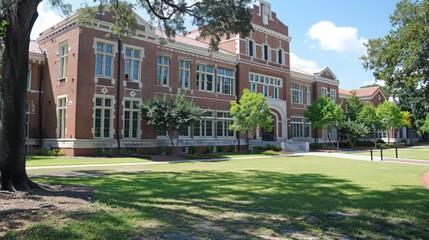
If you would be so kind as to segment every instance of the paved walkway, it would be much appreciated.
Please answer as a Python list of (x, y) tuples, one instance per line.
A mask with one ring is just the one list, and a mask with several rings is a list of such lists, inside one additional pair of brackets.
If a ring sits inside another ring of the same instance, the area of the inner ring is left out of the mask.
[[(370, 161), (371, 161), (371, 159), (369, 154), (368, 152), (368, 156), (348, 154), (339, 152), (332, 153), (320, 152), (307, 152), (303, 153), (296, 153), (293, 155), (312, 156), (319, 156), (328, 157), (339, 158), (355, 160)], [(388, 162), (405, 164), (414, 165), (425, 165), (429, 166), (429, 161), (425, 160), (402, 159), (389, 158), (385, 158), (384, 157), (383, 162)], [(381, 157), (379, 156), (374, 156), (372, 161), (376, 161), (381, 162)]]

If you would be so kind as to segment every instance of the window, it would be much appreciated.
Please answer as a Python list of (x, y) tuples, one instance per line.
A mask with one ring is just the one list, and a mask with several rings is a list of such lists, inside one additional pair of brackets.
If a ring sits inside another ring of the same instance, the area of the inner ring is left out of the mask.
[(284, 54), (282, 49), (277, 49), (277, 63), (280, 64), (284, 64)]
[(58, 98), (57, 107), (57, 137), (60, 138), (65, 138), (66, 128), (66, 97), (60, 97)]
[(165, 127), (157, 126), (156, 129), (156, 135), (159, 136), (167, 136), (167, 131)]
[(269, 95), (269, 87), (267, 85), (263, 85), (263, 95), (266, 97), (270, 96)]
[(110, 138), (112, 137), (113, 129), (111, 128), (112, 124), (112, 119), (113, 109), (112, 98), (104, 97), (96, 97), (95, 101), (94, 130), (94, 137), (99, 138)]
[[(252, 73), (249, 73), (250, 90), (257, 93), (258, 85), (262, 85), (262, 94), (266, 97), (276, 98), (276, 99), (280, 98), (280, 89), (282, 86), (282, 79), (269, 76)], [(273, 95), (269, 97), (269, 91), (271, 85), (273, 90)]]
[(330, 98), (332, 101), (336, 101), (336, 90), (335, 89), (331, 89), (330, 92)]
[(203, 116), (201, 120), (199, 126), (198, 124), (194, 125), (194, 137), (213, 137), (214, 122), (213, 113), (214, 112), (206, 112)]
[(255, 83), (251, 83), (250, 86), (250, 91), (253, 92), (257, 92), (257, 85)]
[(64, 42), (59, 44), (59, 65), (60, 69), (59, 70), (59, 75), (60, 73), (59, 79), (65, 79), (67, 76), (67, 72), (68, 54), (68, 47), (67, 42)]
[(163, 86), (169, 86), (169, 74), (170, 58), (166, 56), (158, 55), (157, 58), (157, 82)]
[(28, 91), (31, 90), (32, 84), (31, 85), (32, 81), (32, 73), (31, 64), (28, 69), (27, 78), (27, 89)]
[(219, 93), (227, 94), (230, 95), (234, 95), (234, 88), (235, 84), (234, 77), (234, 71), (230, 70), (224, 69), (219, 68), (217, 71), (217, 87), (216, 91)]
[(138, 100), (125, 100), (124, 105), (124, 138), (138, 138), (138, 131), (140, 123), (139, 115), (140, 109), (139, 110), (140, 101)]
[(255, 57), (256, 54), (255, 53), (256, 50), (254, 41), (249, 39), (247, 39), (246, 49), (247, 55), (252, 56), (250, 57)]
[(271, 59), (271, 49), (268, 45), (264, 44), (263, 47), (263, 59), (267, 61), (270, 61)]
[(309, 105), (311, 104), (312, 97), (311, 96), (311, 88), (307, 86), (306, 88), (305, 86), (306, 96), (306, 104)]
[(26, 110), (25, 127), (25, 137), (28, 138), (29, 138), (30, 125), (29, 127), (30, 121), (31, 105), (30, 103), (27, 103), (26, 106), (27, 107)]
[(376, 139), (388, 138), (387, 137), (387, 131), (376, 131), (375, 134)]
[(299, 104), (303, 104), (303, 86), (301, 85), (296, 84), (292, 83), (291, 86), (291, 97), (292, 103)]
[(183, 89), (189, 89), (190, 87), (190, 70), (191, 62), (189, 61), (183, 60), (179, 60), (179, 83), (181, 83)]
[(301, 117), (292, 117), (291, 120), (291, 126), (292, 138), (307, 138), (311, 137), (311, 124), (309, 121), (305, 120)]
[(140, 80), (140, 70), (142, 55), (142, 50), (129, 47), (125, 47), (125, 53), (124, 51), (125, 57), (125, 79), (127, 80), (139, 82)]
[(273, 98), (278, 99), (280, 98), (279, 91), (279, 87), (274, 87)]
[(229, 131), (229, 126), (233, 124), (233, 119), (228, 112), (217, 112), (216, 127), (216, 136), (219, 137), (234, 137), (234, 132), (230, 130)]
[(324, 87), (322, 87), (321, 90), (322, 96), (327, 97), (328, 95), (328, 89)]
[(180, 128), (179, 131), (179, 136), (184, 137), (188, 137), (190, 136), (189, 131), (190, 133), (190, 127), (186, 127), (184, 128)]
[(213, 83), (214, 77), (214, 69), (213, 67), (199, 64), (197, 66), (197, 81), (198, 89), (201, 91), (206, 91), (213, 92), (214, 90), (214, 85), (213, 87), (214, 81)]
[(112, 66), (114, 55), (113, 53), (114, 45), (112, 44), (101, 42), (97, 42), (96, 45), (96, 74), (97, 76), (110, 78), (113, 77), (113, 71)]

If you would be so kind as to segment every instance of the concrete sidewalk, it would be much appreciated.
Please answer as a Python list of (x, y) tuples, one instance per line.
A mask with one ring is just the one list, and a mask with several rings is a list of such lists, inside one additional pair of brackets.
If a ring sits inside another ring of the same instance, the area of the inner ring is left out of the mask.
[[(293, 155), (302, 156), (317, 156), (338, 158), (354, 160), (369, 161), (371, 161), (371, 158), (369, 152), (367, 156), (349, 154), (338, 152), (333, 153), (319, 152), (306, 152), (304, 153), (296, 153)], [(422, 165), (429, 166), (429, 161), (423, 160), (405, 159), (401, 159), (389, 158), (385, 157), (382, 161), (380, 156), (373, 156), (373, 161), (381, 162), (386, 162), (395, 163), (414, 165)]]

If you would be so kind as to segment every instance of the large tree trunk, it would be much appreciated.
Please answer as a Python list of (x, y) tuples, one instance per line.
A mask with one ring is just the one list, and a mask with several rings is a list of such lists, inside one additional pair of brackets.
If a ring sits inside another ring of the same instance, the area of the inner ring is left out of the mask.
[(6, 6), (7, 3), (3, 3), (5, 19), (9, 24), (4, 41), (3, 66), (2, 71), (3, 82), (2, 86), (4, 107), (3, 108), (2, 118), (3, 127), (0, 135), (1, 139), (0, 144), (0, 159), (1, 189), (11, 191), (18, 190), (25, 191), (38, 186), (30, 181), (27, 175), (25, 167), (25, 128), (26, 100), (27, 79), (30, 35), (33, 25), (38, 16), (37, 9), (40, 0), (18, 0), (10, 2), (10, 6)]

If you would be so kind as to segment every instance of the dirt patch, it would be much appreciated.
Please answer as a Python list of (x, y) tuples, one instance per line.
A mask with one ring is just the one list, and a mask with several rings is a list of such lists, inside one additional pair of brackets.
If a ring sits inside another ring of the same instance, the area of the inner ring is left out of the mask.
[(29, 223), (33, 223), (48, 220), (52, 218), (61, 218), (65, 212), (74, 211), (84, 208), (88, 209), (92, 208), (90, 202), (94, 200), (93, 193), (93, 189), (88, 187), (81, 186), (61, 185), (45, 185), (40, 189), (36, 189), (29, 192), (16, 192), (12, 193), (8, 192), (0, 192), (0, 238), (4, 236), (9, 230), (17, 230)]
[(421, 176), (421, 181), (425, 187), (429, 189), (429, 171), (425, 173), (424, 173), (422, 177)]

